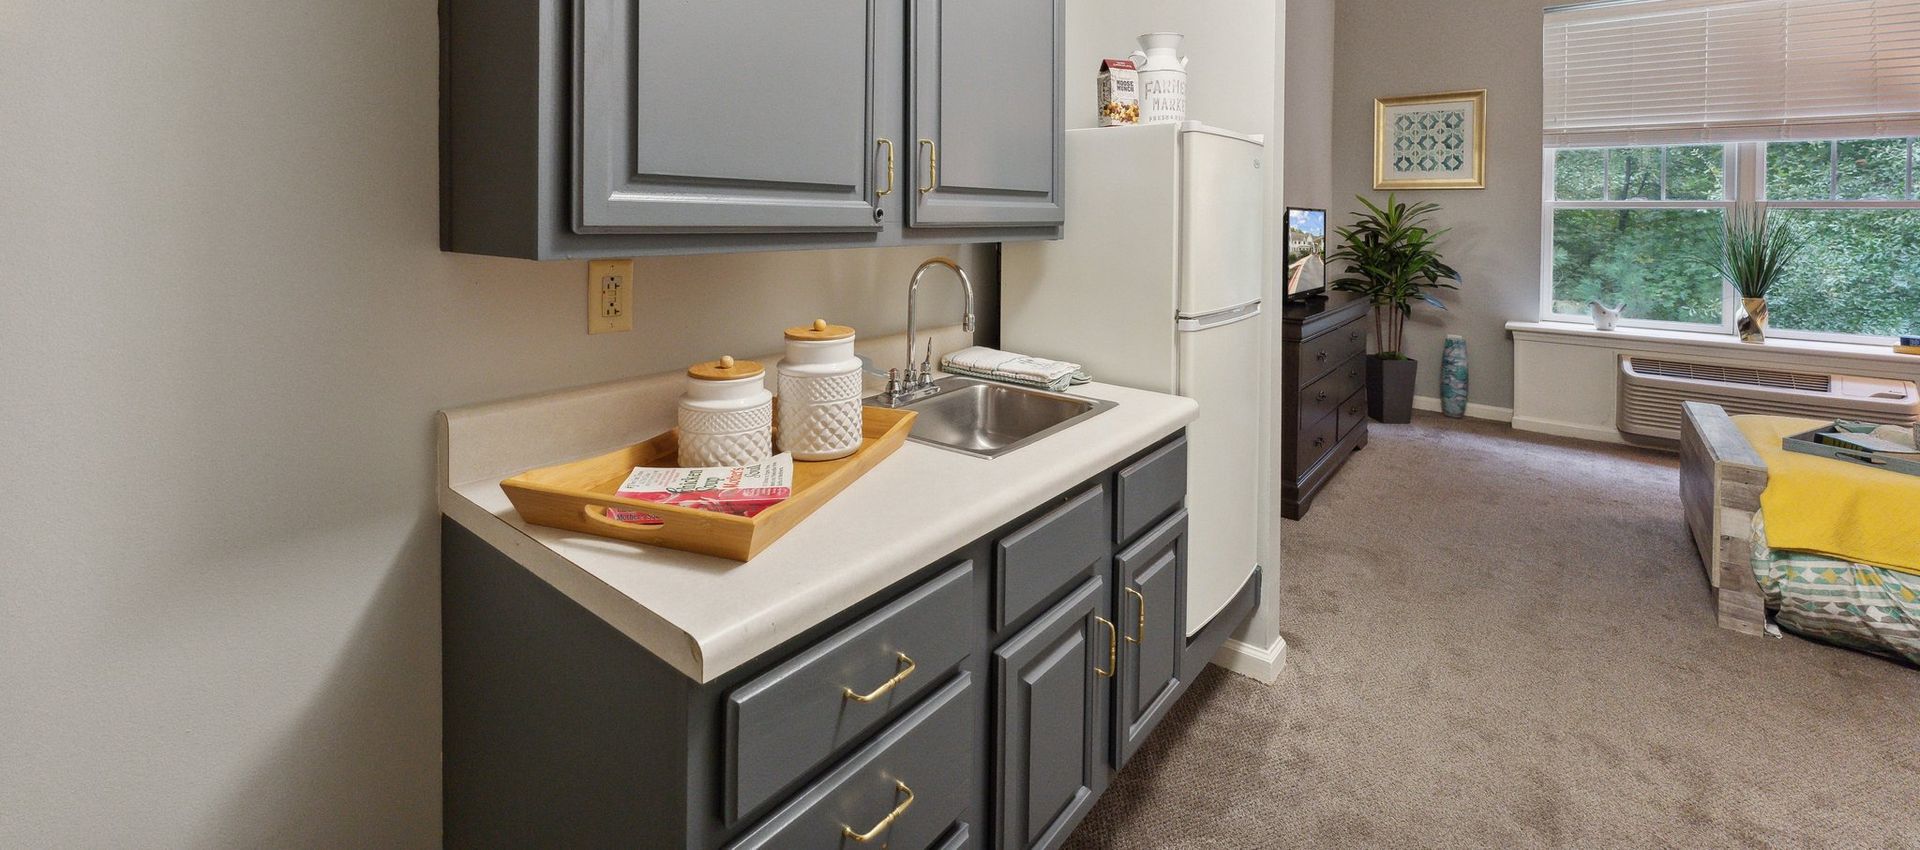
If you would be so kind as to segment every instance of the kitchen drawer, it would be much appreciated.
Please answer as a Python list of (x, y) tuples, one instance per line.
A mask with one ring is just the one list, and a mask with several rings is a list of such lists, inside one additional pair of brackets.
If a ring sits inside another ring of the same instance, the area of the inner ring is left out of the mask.
[(1363, 386), (1340, 405), (1337, 415), (1339, 420), (1338, 433), (1340, 439), (1344, 440), (1357, 427), (1366, 420), (1368, 414), (1367, 393)]
[(1339, 438), (1338, 426), (1340, 417), (1336, 414), (1331, 413), (1317, 421), (1302, 427), (1295, 448), (1296, 467), (1303, 476), (1332, 450)]
[(1303, 423), (1313, 422), (1331, 414), (1354, 392), (1365, 387), (1365, 365), (1362, 357), (1352, 357), (1306, 387), (1301, 393), (1297, 413)]
[(1120, 470), (1118, 476), (1115, 511), (1118, 521), (1116, 542), (1125, 543), (1145, 531), (1157, 520), (1181, 504), (1185, 496), (1187, 484), (1187, 440), (1182, 436)]
[[(969, 654), (976, 622), (973, 562), (966, 561), (732, 692), (726, 700), (725, 767), (725, 819), (730, 824), (761, 806), (850, 743), (858, 740), (898, 713), (957, 667)], [(863, 702), (854, 695), (873, 697)]]
[[(971, 809), (978, 792), (976, 729), (982, 699), (969, 674), (962, 672), (922, 703), (734, 844), (729, 850), (837, 850), (865, 846), (913, 850), (932, 848)], [(869, 842), (860, 842), (851, 836), (875, 831)]]
[(1364, 321), (1355, 320), (1301, 342), (1299, 370), (1304, 384), (1310, 384), (1345, 364), (1348, 360), (1365, 354), (1367, 336)]
[(1098, 483), (1023, 528), (1001, 539), (996, 546), (994, 602), (994, 623), (996, 630), (1015, 624), (1073, 584), (1076, 577), (1094, 574), (1109, 556), (1111, 527), (1106, 488)]

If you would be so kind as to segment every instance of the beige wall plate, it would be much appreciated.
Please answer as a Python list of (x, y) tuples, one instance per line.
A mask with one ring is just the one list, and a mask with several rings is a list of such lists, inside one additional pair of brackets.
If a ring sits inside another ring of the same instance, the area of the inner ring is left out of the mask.
[(589, 262), (588, 291), (588, 329), (590, 334), (631, 331), (633, 326), (632, 313), (632, 293), (634, 277), (634, 261), (630, 259), (615, 260), (597, 260)]

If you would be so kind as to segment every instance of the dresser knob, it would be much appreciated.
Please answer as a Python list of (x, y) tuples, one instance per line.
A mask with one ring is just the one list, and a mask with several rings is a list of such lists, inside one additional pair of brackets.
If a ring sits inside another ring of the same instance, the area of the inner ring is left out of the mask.
[(1328, 398), (1328, 394), (1324, 391), (1317, 392), (1316, 399), (1318, 401), (1324, 401)]
[(1313, 444), (1316, 448), (1324, 446), (1326, 439), (1323, 435), (1315, 438)]
[(1358, 342), (1361, 338), (1361, 334), (1358, 332), (1351, 332), (1349, 338), (1350, 342)]
[(1315, 357), (1315, 361), (1322, 361), (1326, 360), (1329, 353), (1323, 350), (1317, 353)]

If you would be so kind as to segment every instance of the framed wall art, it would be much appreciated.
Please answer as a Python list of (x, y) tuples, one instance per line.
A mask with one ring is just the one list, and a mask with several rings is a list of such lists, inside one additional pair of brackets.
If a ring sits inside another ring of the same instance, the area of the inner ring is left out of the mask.
[(1411, 189), (1485, 189), (1485, 89), (1434, 94), (1375, 99), (1374, 188), (1382, 190)]

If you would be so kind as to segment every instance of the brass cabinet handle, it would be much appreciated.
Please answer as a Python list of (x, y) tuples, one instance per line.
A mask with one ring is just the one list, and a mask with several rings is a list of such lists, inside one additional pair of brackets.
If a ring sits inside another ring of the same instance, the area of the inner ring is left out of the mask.
[(899, 661), (904, 662), (906, 666), (885, 682), (870, 692), (865, 694), (856, 693), (850, 688), (843, 687), (843, 695), (845, 699), (861, 703), (869, 703), (879, 699), (888, 693), (912, 674), (916, 668), (915, 662), (903, 653), (896, 653)]
[(877, 145), (884, 146), (886, 153), (886, 188), (876, 192), (876, 197), (883, 197), (891, 194), (895, 188), (895, 161), (894, 144), (890, 139), (881, 138), (877, 140)]
[(1137, 623), (1138, 637), (1129, 636), (1125, 638), (1128, 642), (1138, 645), (1143, 643), (1145, 635), (1146, 619), (1146, 600), (1143, 594), (1135, 588), (1127, 587), (1125, 593), (1135, 598), (1137, 605)]
[(924, 196), (936, 189), (939, 185), (937, 151), (937, 146), (934, 141), (927, 139), (919, 139), (918, 145), (928, 151), (929, 175), (929, 180), (928, 184), (919, 188), (919, 194)]
[(907, 811), (914, 801), (914, 795), (910, 788), (903, 782), (896, 780), (896, 790), (905, 794), (905, 799), (900, 803), (884, 818), (870, 829), (863, 833), (857, 833), (850, 827), (843, 825), (843, 837), (858, 843), (869, 843), (890, 827), (893, 823)]
[(1112, 678), (1117, 670), (1118, 631), (1114, 623), (1095, 614), (1094, 619), (1105, 626), (1109, 632), (1109, 655), (1107, 669), (1103, 670), (1096, 666), (1095, 671), (1101, 678)]

